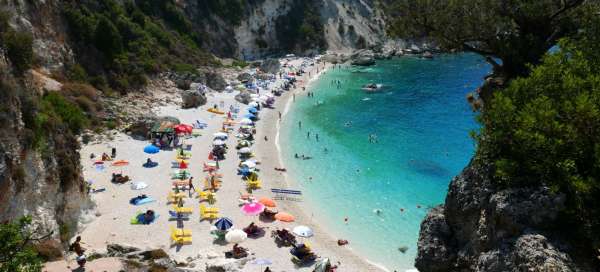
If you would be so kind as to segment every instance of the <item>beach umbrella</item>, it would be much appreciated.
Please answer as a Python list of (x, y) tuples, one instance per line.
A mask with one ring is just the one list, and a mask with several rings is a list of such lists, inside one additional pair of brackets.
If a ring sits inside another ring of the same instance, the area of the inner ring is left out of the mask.
[(247, 147), (251, 145), (251, 142), (247, 140), (242, 140), (238, 141), (238, 146), (243, 147)]
[(229, 229), (233, 227), (233, 223), (231, 219), (224, 217), (222, 217), (217, 220), (214, 225), (218, 230), (224, 231)]
[(218, 139), (213, 141), (213, 145), (217, 146), (221, 146), (225, 144), (225, 142), (221, 140)]
[(240, 124), (245, 125), (252, 125), (253, 123), (253, 121), (247, 118), (245, 118), (241, 120), (240, 123)]
[(284, 212), (280, 212), (275, 215), (275, 219), (284, 222), (291, 222), (295, 221), (295, 217), (292, 215)]
[(248, 107), (248, 112), (253, 113), (253, 114), (258, 112), (258, 110), (254, 107), (250, 107), (249, 109)]
[(269, 198), (265, 197), (262, 197), (257, 201), (267, 207), (276, 207), (276, 205), (275, 201)]
[(242, 117), (250, 119), (255, 118), (256, 118), (256, 115), (252, 114), (253, 113), (250, 113), (246, 114)]
[(193, 127), (189, 125), (183, 124), (179, 124), (174, 127), (175, 132), (179, 134), (179, 133), (183, 133), (190, 134), (192, 133)]
[(148, 184), (144, 182), (136, 182), (131, 184), (131, 189), (134, 190), (139, 190), (144, 189), (148, 187)]
[(226, 139), (228, 138), (228, 134), (223, 132), (216, 132), (218, 133), (214, 133), (213, 136), (218, 139)]
[(314, 233), (312, 229), (306, 226), (301, 225), (299, 226), (294, 227), (293, 232), (295, 234), (302, 237), (310, 237), (314, 235)]
[(235, 229), (230, 231), (225, 235), (225, 237), (226, 241), (230, 243), (238, 243), (242, 242), (247, 239), (247, 235), (243, 230)]
[(271, 265), (273, 262), (271, 260), (263, 258), (260, 258), (256, 259), (251, 262), (252, 264), (261, 266), (260, 272), (261, 271), (263, 271), (262, 267), (266, 265)]
[(244, 147), (240, 149), (239, 152), (239, 153), (244, 154), (248, 154), (252, 152), (250, 148), (248, 147)]
[(152, 154), (158, 153), (160, 150), (159, 148), (153, 145), (149, 145), (145, 147), (144, 150), (145, 153)]
[(259, 106), (260, 105), (256, 102), (251, 102), (247, 105), (253, 108), (255, 108)]
[(255, 216), (263, 212), (265, 207), (263, 204), (257, 202), (253, 202), (251, 203), (247, 203), (242, 206), (241, 210), (245, 215), (254, 216)]
[(321, 260), (315, 265), (315, 267), (314, 272), (328, 272), (327, 268), (331, 266), (329, 258), (325, 258)]

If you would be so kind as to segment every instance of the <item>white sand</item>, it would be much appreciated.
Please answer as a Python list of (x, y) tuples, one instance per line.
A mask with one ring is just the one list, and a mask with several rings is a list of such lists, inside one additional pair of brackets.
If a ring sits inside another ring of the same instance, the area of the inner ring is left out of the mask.
[[(82, 146), (81, 154), (85, 180), (92, 180), (96, 188), (106, 188), (105, 192), (91, 194), (97, 206), (95, 211), (91, 211), (91, 222), (84, 225), (81, 235), (88, 249), (103, 251), (109, 243), (125, 244), (143, 248), (164, 248), (174, 259), (183, 260), (189, 257), (193, 258), (197, 268), (204, 267), (204, 263), (214, 263), (216, 260), (207, 256), (224, 256), (223, 252), (231, 249), (231, 245), (213, 244), (214, 237), (208, 232), (212, 223), (200, 220), (197, 198), (186, 198), (184, 207), (192, 207), (194, 211), (190, 220), (184, 223), (185, 228), (193, 231), (193, 243), (180, 248), (170, 247), (169, 226), (176, 226), (176, 221), (168, 221), (168, 211), (171, 207), (167, 202), (166, 196), (171, 190), (171, 163), (175, 157), (175, 151), (162, 151), (158, 154), (150, 155), (143, 153), (143, 147), (149, 143), (135, 140), (123, 134), (117, 134), (114, 140), (106, 143)], [(245, 240), (241, 245), (249, 249), (251, 254), (249, 258), (268, 258), (274, 263), (270, 266), (273, 271), (312, 271), (312, 267), (297, 268), (290, 260), (289, 248), (278, 248), (270, 236), (272, 230), (283, 227), (292, 228), (298, 225), (308, 225), (316, 232), (314, 237), (298, 240), (309, 242), (317, 254), (322, 257), (329, 257), (334, 263), (341, 262), (339, 271), (376, 271), (380, 270), (353, 253), (349, 246), (339, 247), (336, 239), (314, 223), (306, 214), (310, 214), (301, 203), (278, 201), (278, 210), (288, 212), (296, 216), (296, 223), (262, 223), (256, 218), (243, 215), (238, 204), (239, 192), (245, 192), (245, 184), (235, 172), (239, 161), (235, 149), (236, 139), (231, 132), (227, 144), (230, 148), (225, 160), (220, 163), (223, 180), (222, 188), (218, 191), (216, 207), (220, 208), (220, 216), (231, 217), (236, 227), (243, 228), (253, 221), (265, 228), (266, 233), (265, 237)], [(262, 162), (260, 176), (263, 182), (263, 188), (253, 193), (258, 198), (264, 196), (273, 197), (269, 188), (288, 188), (288, 178), (273, 168), (282, 166), (275, 140), (278, 136), (278, 111), (284, 112), (283, 108), (291, 97), (291, 92), (287, 92), (276, 100), (276, 110), (265, 109), (260, 112), (261, 121), (257, 125), (256, 143), (254, 147), (258, 160)], [(196, 187), (202, 188), (201, 181), (205, 175), (202, 171), (202, 165), (207, 159), (214, 133), (220, 129), (224, 116), (209, 113), (205, 109), (223, 101), (227, 110), (231, 104), (237, 104), (233, 94), (222, 93), (209, 96), (207, 105), (196, 109), (183, 110), (174, 105), (155, 109), (159, 115), (168, 115), (178, 117), (182, 123), (190, 124), (198, 118), (208, 123), (208, 128), (202, 131), (202, 136), (185, 141), (192, 146), (192, 156), (189, 169), (194, 179)], [(91, 152), (98, 156), (105, 152), (110, 154), (110, 147), (117, 147), (117, 159), (129, 160), (130, 165), (122, 167), (109, 167), (101, 172), (95, 169), (89, 157)], [(149, 184), (148, 188), (138, 191), (130, 189), (130, 184), (118, 185), (110, 183), (112, 172), (120, 172), (131, 177), (134, 182), (143, 181)], [(130, 220), (137, 212), (152, 209), (160, 215), (157, 221), (149, 225), (130, 225)], [(140, 194), (145, 194), (155, 198), (156, 202), (139, 206), (129, 205), (129, 199)], [(158, 167), (148, 169), (141, 167), (148, 157), (160, 163)], [(260, 266), (249, 264), (239, 267), (243, 271), (262, 271)], [(301, 87), (307, 80), (308, 70), (304, 78), (299, 79), (295, 92), (302, 92)], [(247, 106), (241, 105), (241, 115), (245, 114)], [(264, 136), (268, 136), (268, 143), (263, 140)], [(299, 65), (300, 61), (296, 60), (293, 65)]]

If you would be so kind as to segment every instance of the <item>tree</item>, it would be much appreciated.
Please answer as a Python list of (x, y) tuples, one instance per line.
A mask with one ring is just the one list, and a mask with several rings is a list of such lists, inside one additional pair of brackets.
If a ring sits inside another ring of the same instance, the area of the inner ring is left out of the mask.
[(23, 217), (15, 222), (11, 222), (0, 224), (0, 255), (0, 272), (28, 272), (41, 271), (41, 261), (32, 247), (32, 243), (48, 238), (52, 233), (38, 237), (40, 231), (39, 229), (31, 230), (31, 217)]
[(118, 53), (122, 52), (123, 48), (123, 43), (122, 38), (116, 26), (105, 16), (101, 16), (97, 26), (96, 27), (94, 36), (95, 38), (95, 43), (96, 47), (104, 53), (108, 58), (112, 60)]
[(501, 92), (496, 92), (493, 98), (479, 117), (482, 128), (478, 137), (477, 161), (493, 166), (492, 178), (500, 187), (549, 186), (553, 191), (567, 196), (567, 207), (557, 225), (569, 230), (566, 234), (574, 236), (587, 251), (591, 252), (600, 247), (600, 238), (597, 234), (600, 230), (600, 75), (600, 15), (580, 17), (583, 24), (579, 31), (570, 38), (561, 40), (557, 51), (545, 55), (540, 65), (533, 67), (529, 76), (515, 79)]
[(387, 0), (392, 20), (390, 30), (392, 34), (407, 38), (419, 38), (426, 37), (434, 39), (443, 49), (457, 49), (470, 51), (483, 55), (494, 67), (496, 73), (501, 74), (509, 79), (528, 74), (528, 64), (538, 64), (545, 53), (556, 44), (559, 39), (574, 33), (581, 27), (580, 14), (585, 6), (592, 5), (594, 1), (578, 0), (538, 0), (534, 1), (526, 0), (452, 0)]

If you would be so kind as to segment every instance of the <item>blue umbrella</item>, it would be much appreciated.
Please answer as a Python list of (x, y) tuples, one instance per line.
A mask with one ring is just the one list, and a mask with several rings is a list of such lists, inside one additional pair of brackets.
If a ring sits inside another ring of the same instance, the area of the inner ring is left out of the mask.
[(233, 225), (233, 223), (230, 218), (222, 217), (217, 220), (214, 225), (218, 230), (224, 231), (230, 229)]
[(253, 119), (251, 118), (256, 118), (256, 116), (254, 114), (250, 113), (246, 114), (243, 116), (246, 118)]
[(256, 108), (252, 107), (250, 108), (248, 108), (248, 112), (253, 113), (253, 114), (258, 112), (258, 110)]
[(262, 266), (267, 265), (271, 265), (272, 263), (272, 261), (268, 259), (263, 258), (259, 258), (254, 260), (250, 263), (257, 265), (260, 265), (262, 271)]
[(153, 145), (149, 145), (145, 147), (144, 150), (145, 153), (152, 154), (158, 153), (160, 150), (159, 148)]

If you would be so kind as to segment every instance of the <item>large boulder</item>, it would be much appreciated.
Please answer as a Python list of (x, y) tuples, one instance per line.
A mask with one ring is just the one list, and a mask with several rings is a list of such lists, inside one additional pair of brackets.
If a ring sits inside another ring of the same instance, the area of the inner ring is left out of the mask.
[(206, 96), (200, 92), (195, 90), (187, 90), (189, 91), (184, 91), (182, 94), (182, 107), (183, 109), (196, 108), (198, 107), (206, 104), (207, 100)]
[(280, 71), (279, 70), (281, 65), (278, 59), (266, 59), (261, 63), (260, 68), (263, 72), (273, 74), (275, 74)]
[(351, 63), (352, 65), (363, 66), (367, 66), (374, 65), (375, 63), (375, 55), (373, 51), (371, 50), (360, 50), (351, 56)]
[(206, 77), (206, 85), (212, 89), (220, 92), (224, 90), (227, 85), (227, 83), (221, 74), (217, 72), (212, 71), (205, 73)]
[(235, 100), (241, 103), (246, 104), (250, 103), (251, 101), (251, 97), (249, 92), (244, 90), (245, 91), (240, 91), (240, 93), (239, 94), (235, 96)]
[(248, 73), (242, 73), (238, 75), (237, 78), (240, 82), (246, 82), (251, 80), (252, 79), (252, 75)]

